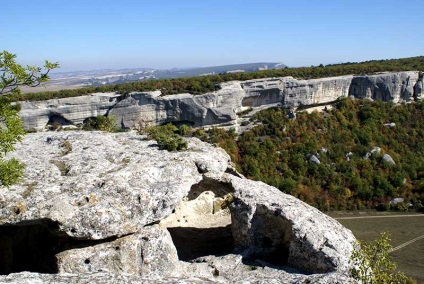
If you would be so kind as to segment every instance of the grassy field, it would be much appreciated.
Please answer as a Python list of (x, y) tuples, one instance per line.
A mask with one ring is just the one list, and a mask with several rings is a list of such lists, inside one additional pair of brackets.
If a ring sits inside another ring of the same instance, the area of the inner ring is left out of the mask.
[[(357, 239), (367, 241), (371, 241), (379, 237), (381, 232), (388, 231), (392, 240), (392, 246), (396, 247), (413, 239), (424, 235), (424, 214), (390, 212), (380, 213), (376, 212), (372, 213), (367, 212), (357, 213), (341, 213), (335, 212), (328, 215), (335, 218), (346, 227), (352, 230)], [(391, 253), (393, 259), (397, 262), (399, 270), (404, 272), (407, 275), (414, 278), (420, 283), (424, 283), (424, 237), (413, 243)]]

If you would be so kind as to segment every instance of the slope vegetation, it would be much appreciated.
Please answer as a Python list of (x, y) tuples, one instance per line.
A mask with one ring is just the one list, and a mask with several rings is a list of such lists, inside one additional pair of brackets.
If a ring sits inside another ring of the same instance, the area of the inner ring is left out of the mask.
[(322, 210), (377, 208), (384, 210), (389, 208), (389, 201), (399, 196), (405, 199), (393, 208), (399, 210), (406, 210), (411, 204), (417, 209), (421, 208), (424, 200), (424, 124), (424, 103), (420, 102), (397, 106), (392, 103), (373, 102), (361, 100), (342, 99), (336, 103), (335, 108), (322, 113), (314, 112), (309, 114), (305, 112), (298, 113), (297, 119), (289, 119), (284, 109), (270, 109), (257, 113), (252, 119), (259, 125), (239, 136), (236, 141), (234, 133), (224, 131), (220, 129), (214, 129), (209, 132), (209, 140), (218, 144), (229, 152), (241, 171), (248, 177), (268, 183), (309, 203)]

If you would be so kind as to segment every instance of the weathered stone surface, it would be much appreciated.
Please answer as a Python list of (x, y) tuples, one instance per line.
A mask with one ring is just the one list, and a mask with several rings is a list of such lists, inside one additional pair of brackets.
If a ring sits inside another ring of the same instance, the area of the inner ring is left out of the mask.
[(340, 97), (347, 97), (352, 79), (353, 76), (341, 76), (339, 77), (335, 77), (307, 80), (293, 80), (295, 79), (286, 80), (283, 92), (284, 94), (284, 106), (296, 108), (300, 106), (305, 107), (307, 106), (332, 102), (336, 100)]
[(258, 79), (241, 82), (237, 81), (222, 83), (218, 91), (201, 95), (182, 94), (166, 96), (161, 96), (161, 91), (147, 92), (134, 92), (124, 96), (113, 93), (102, 94), (62, 99), (56, 99), (40, 102), (23, 102), (20, 114), (26, 129), (34, 128), (41, 131), (49, 121), (65, 125), (69, 124), (74, 125), (82, 123), (88, 118), (107, 114), (115, 117), (120, 126), (130, 128), (137, 126), (139, 122), (155, 125), (171, 122), (196, 126), (207, 126), (214, 125), (226, 127), (231, 126), (238, 127), (242, 120), (238, 118), (237, 113), (248, 107), (258, 109), (279, 106), (295, 109), (299, 107), (305, 108), (332, 102), (341, 97), (362, 98), (397, 102), (407, 102), (422, 97), (422, 82), (417, 71), (407, 72), (390, 72), (366, 76), (344, 76), (306, 80), (298, 80), (291, 77)]
[(423, 77), (421, 77), (421, 79), (415, 84), (414, 89), (414, 98), (417, 100), (421, 100), (423, 96), (424, 91), (423, 82)]
[(88, 247), (66, 250), (56, 255), (58, 268), (59, 273), (80, 273), (84, 274), (89, 273), (105, 272), (113, 274), (127, 274), (138, 275), (154, 279), (181, 275), (177, 252), (170, 235), (168, 231), (159, 227), (158, 225), (145, 227), (135, 234), (119, 238), (116, 240)]
[(418, 80), (418, 72), (398, 72), (394, 73), (385, 73), (367, 76), (357, 76), (353, 77), (350, 88), (349, 94), (357, 98), (362, 98), (385, 101), (392, 101), (396, 103), (403, 101), (410, 101), (414, 99), (414, 87)]
[(121, 124), (125, 127), (131, 128), (140, 121), (144, 121), (154, 125), (169, 122), (179, 122), (193, 126), (214, 125), (224, 124), (228, 123), (233, 124), (236, 119), (236, 112), (241, 104), (241, 100), (243, 96), (243, 92), (239, 84), (233, 83), (222, 84), (222, 89), (214, 93), (195, 96), (188, 94), (183, 94), (168, 96), (159, 96), (160, 92), (140, 93), (132, 93), (120, 102), (110, 111), (110, 115), (115, 116)]
[[(26, 164), (24, 181), (9, 188), (0, 187), (0, 237), (3, 254), (0, 258), (0, 275), (13, 272), (30, 271), (54, 274), (15, 273), (0, 277), (0, 283), (220, 283), (251, 281), (255, 283), (294, 283), (315, 282), (354, 283), (346, 275), (353, 244), (355, 240), (351, 232), (343, 227), (338, 222), (296, 199), (260, 182), (247, 180), (234, 171), (229, 162), (229, 157), (223, 150), (193, 139), (189, 139), (189, 150), (182, 152), (170, 152), (158, 149), (154, 141), (148, 141), (134, 133), (111, 134), (99, 132), (52, 132), (29, 134), (8, 157), (17, 157)], [(64, 142), (71, 144), (72, 150), (64, 152)], [(304, 275), (303, 272), (327, 274)], [(178, 220), (184, 220), (184, 226), (178, 225)], [(224, 202), (234, 199), (230, 206)]]
[(42, 274), (25, 272), (21, 273), (11, 274), (7, 276), (0, 276), (0, 284), (10, 284), (138, 284), (142, 283), (151, 284), (196, 284), (219, 283), (261, 284), (277, 284), (286, 283), (299, 284), (303, 283), (326, 284), (330, 283), (337, 284), (350, 284), (359, 283), (351, 278), (335, 273), (330, 274), (302, 275), (291, 275), (287, 273), (282, 277), (283, 273), (277, 276), (270, 276), (268, 273), (276, 272), (265, 268), (261, 278), (254, 271), (245, 278), (239, 277), (236, 273), (237, 280), (232, 278), (226, 279), (222, 277), (218, 279), (214, 278), (210, 279), (195, 276), (189, 277), (173, 278), (153, 279), (130, 275), (120, 274), (95, 273), (91, 274)]
[(33, 128), (39, 130), (43, 129), (49, 121), (50, 119), (55, 120), (65, 125), (69, 124), (74, 125), (82, 124), (87, 118), (94, 117), (98, 115), (105, 115), (120, 99), (120, 95), (113, 93), (97, 93), (87, 96), (74, 97), (70, 98), (54, 99), (44, 101), (24, 102), (20, 102), (22, 108), (19, 114), (22, 120), (25, 129), (29, 129)]
[[(199, 161), (205, 164), (209, 172), (221, 172), (227, 170), (229, 159), (227, 155), (222, 149), (214, 148), (197, 140), (190, 140), (191, 151), (170, 153), (158, 150), (154, 141), (143, 141), (143, 137), (132, 134), (105, 134), (101, 132), (67, 132), (59, 133), (29, 134), (11, 155), (19, 159), (27, 165), (23, 183), (0, 191), (0, 202), (6, 202), (0, 209), (0, 224), (7, 223), (14, 224), (28, 220), (48, 219), (59, 222), (62, 230), (70, 236), (78, 238), (103, 239), (112, 236), (120, 236), (136, 232), (145, 225), (159, 221), (169, 215), (194, 184), (198, 183), (202, 178), (194, 162)], [(60, 145), (65, 141), (71, 144), (72, 151), (64, 156)], [(47, 143), (47, 138), (51, 139), (52, 143)]]
[(236, 181), (233, 177), (229, 177), (235, 190), (235, 201), (231, 207), (233, 227), (233, 235), (237, 246), (245, 248), (247, 256), (260, 259), (278, 265), (287, 265), (298, 268), (311, 273), (319, 273), (336, 271), (347, 273), (349, 260), (355, 239), (351, 231), (345, 228), (341, 224), (312, 207), (289, 195), (282, 193), (275, 188), (259, 182), (255, 182), (245, 179)]

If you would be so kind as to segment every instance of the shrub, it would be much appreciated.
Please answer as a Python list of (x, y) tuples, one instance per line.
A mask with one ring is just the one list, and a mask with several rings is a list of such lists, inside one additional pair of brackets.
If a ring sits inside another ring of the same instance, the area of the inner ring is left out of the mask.
[(413, 283), (413, 280), (404, 275), (402, 272), (396, 272), (397, 264), (392, 259), (389, 254), (392, 250), (392, 246), (390, 243), (389, 233), (383, 231), (380, 238), (369, 243), (361, 242), (361, 250), (356, 250), (352, 253), (351, 260), (354, 266), (350, 271), (352, 276), (363, 283), (376, 284), (383, 284), (390, 283), (394, 284), (409, 283)]
[(61, 150), (62, 148), (61, 155), (64, 156), (72, 152), (73, 149), (71, 143), (68, 141), (63, 141), (60, 145)]
[(192, 127), (191, 127), (187, 125), (181, 125), (179, 128), (179, 130), (180, 134), (184, 136), (190, 134), (191, 130), (192, 132)]
[(163, 126), (155, 126), (147, 128), (146, 132), (149, 138), (156, 140), (160, 149), (171, 151), (181, 151), (187, 149), (187, 142), (179, 135), (175, 133), (178, 129), (176, 126), (169, 123)]
[(22, 123), (18, 115), (19, 107), (18, 105), (10, 105), (8, 96), (0, 97), (0, 185), (9, 186), (17, 182), (22, 178), (23, 174), (24, 165), (15, 159), (5, 160), (3, 156), (6, 153), (14, 150), (14, 144), (22, 139), (22, 137), (25, 133), (22, 127)]
[(23, 170), (25, 167), (25, 165), (14, 158), (13, 158), (9, 160), (4, 160), (0, 159), (0, 185), (2, 185), (8, 187), (13, 184), (21, 180), (23, 176)]
[(107, 116), (99, 115), (96, 117), (87, 119), (83, 126), (83, 130), (91, 131), (92, 130), (99, 130), (109, 132), (117, 132), (118, 128), (118, 126), (116, 122), (116, 119), (112, 116)]

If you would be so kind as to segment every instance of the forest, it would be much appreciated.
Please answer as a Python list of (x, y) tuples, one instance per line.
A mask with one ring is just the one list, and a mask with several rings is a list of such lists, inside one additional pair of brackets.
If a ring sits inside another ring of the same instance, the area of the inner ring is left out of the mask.
[(242, 73), (229, 73), (196, 77), (139, 81), (114, 85), (107, 85), (95, 87), (89, 87), (78, 89), (22, 94), (15, 99), (22, 101), (34, 101), (68, 97), (80, 96), (98, 92), (115, 92), (124, 95), (134, 91), (151, 91), (160, 90), (163, 95), (169, 95), (181, 93), (201, 94), (214, 91), (219, 89), (219, 83), (236, 80), (246, 80), (273, 77), (278, 77), (291, 76), (298, 79), (306, 79), (319, 78), (352, 74), (360, 75), (386, 71), (397, 71), (424, 70), (424, 56), (407, 58), (384, 60), (376, 60), (357, 63), (347, 63), (328, 65), (321, 65), (313, 67), (285, 68)]
[[(285, 109), (268, 109), (255, 114), (251, 119), (257, 126), (239, 136), (233, 131), (225, 131), (214, 127), (206, 133), (201, 131), (194, 132), (198, 137), (218, 145), (228, 152), (239, 171), (249, 178), (265, 182), (278, 188), (282, 191), (293, 195), (323, 211), (336, 210), (374, 209), (385, 210), (391, 209), (405, 211), (409, 209), (422, 210), (424, 199), (424, 123), (424, 102), (398, 105), (374, 101), (344, 99), (336, 102), (333, 109), (322, 112), (299, 112), (296, 119), (289, 119)], [(390, 206), (390, 200), (399, 197), (405, 198), (403, 202)], [(391, 157), (393, 161), (387, 161), (384, 157), (385, 153)]]

